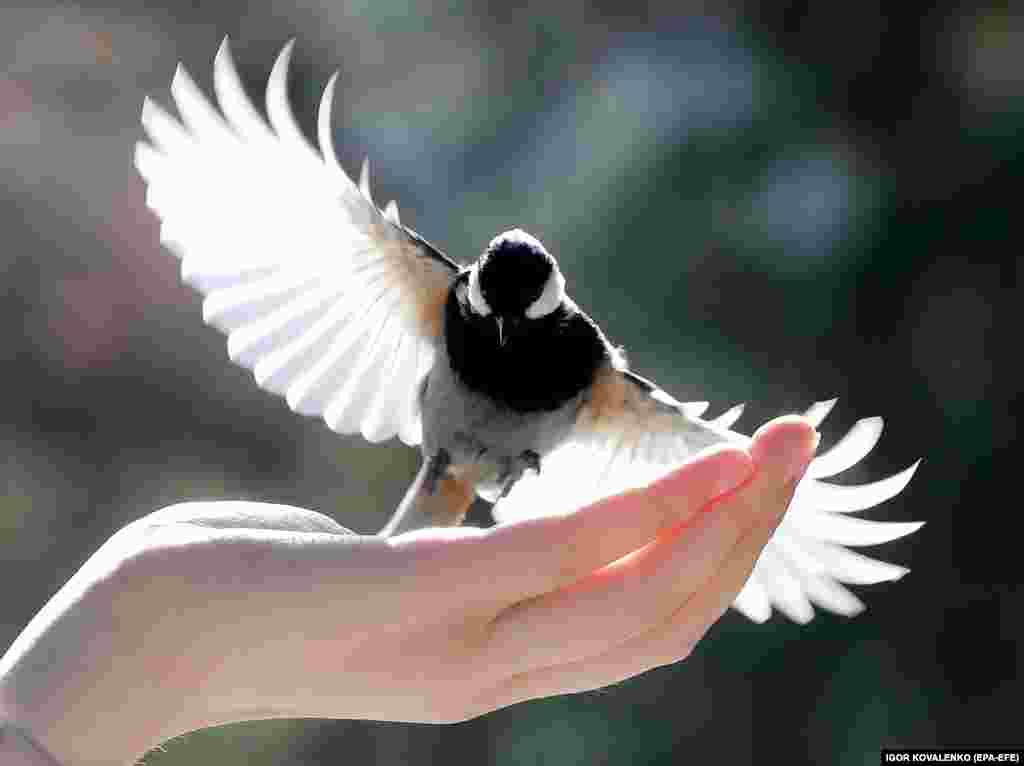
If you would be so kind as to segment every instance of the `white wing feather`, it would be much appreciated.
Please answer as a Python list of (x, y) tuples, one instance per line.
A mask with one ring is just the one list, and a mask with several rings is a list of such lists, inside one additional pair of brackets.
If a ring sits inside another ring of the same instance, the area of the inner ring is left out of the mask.
[[(845, 546), (864, 546), (887, 542), (913, 533), (923, 524), (869, 521), (845, 515), (881, 504), (903, 490), (919, 464), (886, 479), (857, 486), (842, 486), (820, 480), (858, 463), (876, 443), (883, 427), (879, 417), (860, 421), (835, 446), (815, 458), (795, 494), (790, 508), (732, 606), (751, 619), (763, 623), (775, 608), (794, 621), (805, 623), (814, 616), (813, 605), (844, 615), (854, 615), (865, 607), (843, 584), (867, 584), (899, 579), (909, 570), (849, 551)], [(662, 459), (667, 452), (648, 449), (646, 435), (624, 458), (614, 441), (578, 440), (567, 442), (545, 458), (540, 476), (529, 471), (494, 509), (495, 517), (501, 522), (565, 512), (630, 488), (645, 486), (684, 461), (677, 449), (672, 459)], [(817, 403), (806, 414), (817, 426), (833, 407), (834, 401)], [(740, 416), (737, 407), (708, 422), (726, 429)], [(566, 481), (565, 477), (582, 477), (597, 476), (596, 481)], [(749, 442), (749, 438), (730, 431), (731, 440)]]
[(397, 435), (408, 444), (418, 444), (422, 433), (416, 392), (433, 361), (444, 298), (458, 267), (401, 225), (397, 205), (392, 201), (382, 213), (372, 202), (366, 163), (357, 187), (338, 163), (331, 140), (330, 119), (335, 77), (327, 85), (318, 114), (319, 152), (306, 141), (292, 114), (286, 92), (290, 43), (276, 61), (267, 85), (267, 123), (246, 96), (225, 41), (215, 59), (214, 80), (218, 111), (180, 66), (170, 87), (181, 121), (147, 99), (141, 118), (151, 142), (137, 145), (136, 165), (148, 184), (147, 202), (162, 220), (161, 238), (182, 260), (182, 277), (204, 293), (203, 319), (227, 333), (230, 358), (253, 371), (258, 385), (283, 396), (295, 412), (321, 416), (332, 429), (380, 441)]

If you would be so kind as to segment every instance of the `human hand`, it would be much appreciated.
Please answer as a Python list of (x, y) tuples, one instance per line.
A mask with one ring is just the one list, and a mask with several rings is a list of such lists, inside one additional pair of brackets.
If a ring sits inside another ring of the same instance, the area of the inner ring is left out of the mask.
[(323, 717), (438, 722), (459, 721), (525, 700), (601, 687), (684, 658), (733, 601), (786, 508), (818, 441), (807, 421), (790, 416), (761, 428), (748, 451), (732, 446), (703, 454), (660, 481), (563, 516), (535, 519), (488, 529), (433, 529), (387, 538), (352, 535), (325, 516), (296, 508), (248, 502), (189, 503), (164, 509), (131, 524), (108, 541), (40, 612), (0, 662), (0, 714), (28, 730), (65, 765), (131, 762), (146, 750), (184, 731), (238, 720), (275, 717)]

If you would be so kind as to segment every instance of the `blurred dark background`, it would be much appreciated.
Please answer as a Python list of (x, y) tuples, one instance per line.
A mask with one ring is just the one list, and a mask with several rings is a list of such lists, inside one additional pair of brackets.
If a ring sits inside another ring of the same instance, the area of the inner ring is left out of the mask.
[(629, 350), (635, 367), (681, 398), (710, 399), (716, 410), (749, 400), (745, 429), (828, 396), (841, 398), (822, 431), (829, 441), (864, 415), (884, 415), (890, 424), (880, 445), (850, 479), (881, 476), (926, 458), (908, 491), (868, 516), (930, 522), (918, 535), (872, 552), (914, 569), (901, 583), (859, 589), (870, 609), (852, 621), (822, 614), (804, 629), (776, 618), (760, 627), (728, 614), (689, 661), (599, 692), (521, 705), (465, 724), (443, 727), (342, 721), (260, 722), (189, 735), (146, 758), (149, 764), (443, 764), (673, 764), (689, 760), (744, 764), (775, 756), (793, 763), (875, 764), (880, 747), (1020, 743), (1022, 597), (1017, 539), (1007, 524), (1021, 509), (1007, 478), (1016, 474), (1017, 248), (1010, 236), (1024, 163), (1024, 8), (1016, 3), (529, 2), (443, 0), (298, 0), (292, 3), (47, 3), (0, 7), (0, 516), (0, 647), (8, 644), (41, 605), (114, 530), (149, 511), (181, 499), (239, 497), (291, 503), (327, 512), (358, 532), (380, 528), (412, 476), (417, 456), (396, 442), (375, 446), (331, 434), (321, 422), (299, 418), (228, 362), (223, 338), (201, 324), (198, 297), (178, 283), (175, 259), (158, 247), (158, 230), (131, 162), (143, 95), (168, 103), (170, 78), (179, 59), (206, 88), (219, 40), (229, 34), (245, 80), (256, 97), (282, 43), (297, 37), (291, 88), (299, 118), (311, 129), (320, 90), (335, 67), (341, 71), (335, 121), (339, 157), (353, 170), (366, 153), (374, 159), (377, 199), (399, 198), (404, 220), (459, 259), (470, 260), (496, 231), (518, 225), (538, 234), (562, 263), (574, 295)]

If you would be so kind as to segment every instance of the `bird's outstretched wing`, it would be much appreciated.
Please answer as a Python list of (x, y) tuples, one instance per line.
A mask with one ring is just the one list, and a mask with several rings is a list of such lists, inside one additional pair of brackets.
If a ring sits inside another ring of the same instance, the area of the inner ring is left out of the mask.
[(417, 390), (434, 359), (447, 292), (460, 267), (401, 224), (394, 201), (379, 211), (371, 197), (366, 164), (357, 187), (339, 165), (333, 150), (330, 122), (334, 77), (328, 84), (320, 104), (318, 124), (319, 152), (305, 140), (289, 108), (286, 89), (291, 43), (280, 53), (270, 76), (266, 94), (269, 125), (246, 97), (225, 40), (217, 55), (214, 72), (218, 111), (180, 66), (170, 87), (181, 121), (147, 99), (141, 118), (151, 142), (137, 145), (136, 165), (148, 184), (147, 202), (162, 220), (161, 239), (182, 261), (182, 277), (204, 293), (204, 320), (227, 333), (230, 358), (252, 370), (259, 386), (283, 395), (296, 413), (321, 416), (331, 429), (380, 441), (396, 435), (411, 446), (422, 439)]
[[(789, 511), (764, 550), (733, 607), (758, 623), (769, 619), (773, 606), (797, 622), (808, 622), (814, 615), (812, 604), (849, 616), (863, 610), (863, 603), (841, 583), (865, 584), (898, 579), (909, 570), (852, 552), (846, 546), (866, 546), (894, 540), (918, 530), (920, 523), (875, 522), (846, 515), (872, 507), (898, 494), (911, 479), (917, 464), (891, 477), (859, 486), (843, 486), (821, 481), (856, 464), (875, 446), (883, 428), (881, 418), (859, 420), (844, 438), (814, 460), (796, 492)], [(749, 445), (750, 438), (729, 429), (743, 413), (740, 405), (711, 420), (702, 419), (705, 404), (681, 404), (650, 382), (627, 370), (610, 365), (600, 374), (592, 396), (583, 408), (573, 438), (545, 458), (540, 476), (529, 471), (493, 510), (499, 522), (570, 511), (607, 496), (650, 483), (707, 446), (727, 442)], [(805, 415), (817, 426), (833, 407), (834, 400), (815, 404)]]

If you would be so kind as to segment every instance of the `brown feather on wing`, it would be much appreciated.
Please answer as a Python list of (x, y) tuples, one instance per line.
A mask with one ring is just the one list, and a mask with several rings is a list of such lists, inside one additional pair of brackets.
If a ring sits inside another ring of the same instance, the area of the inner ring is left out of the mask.
[(625, 368), (619, 359), (614, 358), (599, 369), (589, 394), (578, 415), (573, 437), (582, 441), (608, 442), (622, 458), (627, 451), (633, 458), (653, 462), (674, 462), (704, 448), (733, 438), (727, 431), (697, 417), (704, 408), (703, 403), (681, 404), (650, 381)]

